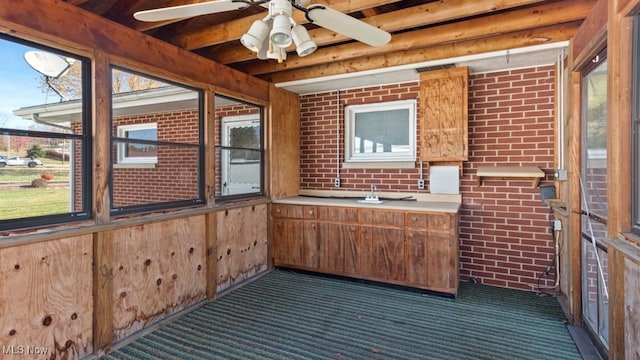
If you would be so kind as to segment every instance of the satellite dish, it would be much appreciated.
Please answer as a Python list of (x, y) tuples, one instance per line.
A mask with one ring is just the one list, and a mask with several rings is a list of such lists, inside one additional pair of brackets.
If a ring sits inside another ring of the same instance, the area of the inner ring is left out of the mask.
[(56, 79), (65, 74), (70, 68), (74, 61), (68, 61), (71, 60), (58, 55), (42, 51), (29, 51), (24, 54), (25, 61), (35, 70), (48, 78)]

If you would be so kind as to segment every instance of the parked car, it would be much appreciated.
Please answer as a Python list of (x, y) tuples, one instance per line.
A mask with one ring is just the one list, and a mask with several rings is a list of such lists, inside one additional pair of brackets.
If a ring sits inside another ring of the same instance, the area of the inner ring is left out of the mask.
[(9, 166), (27, 166), (31, 168), (35, 167), (39, 165), (43, 165), (43, 162), (41, 160), (33, 158), (21, 158), (16, 156), (5, 158), (3, 155), (0, 159), (0, 167)]

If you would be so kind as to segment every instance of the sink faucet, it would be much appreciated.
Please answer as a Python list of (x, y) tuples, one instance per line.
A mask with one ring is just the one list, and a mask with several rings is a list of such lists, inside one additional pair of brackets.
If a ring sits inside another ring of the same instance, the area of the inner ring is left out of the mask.
[(370, 194), (367, 195), (366, 199), (371, 200), (377, 200), (378, 198), (375, 194), (376, 189), (376, 185), (372, 184), (371, 186), (371, 190)]

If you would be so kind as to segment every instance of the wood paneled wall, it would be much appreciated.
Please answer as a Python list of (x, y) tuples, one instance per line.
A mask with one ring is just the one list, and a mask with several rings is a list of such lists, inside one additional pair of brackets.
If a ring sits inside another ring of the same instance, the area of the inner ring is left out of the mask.
[[(270, 86), (267, 82), (231, 69), (136, 31), (125, 28), (60, 0), (23, 0), (18, 4), (11, 1), (0, 2), (0, 32), (88, 57), (92, 62), (93, 176), (93, 222), (54, 229), (20, 234), (0, 243), (0, 341), (1, 345), (32, 346), (49, 358), (77, 359), (93, 353), (100, 354), (110, 351), (114, 344), (192, 305), (215, 298), (219, 275), (223, 286), (235, 285), (267, 268), (267, 198), (236, 204), (216, 205), (213, 200), (215, 127), (213, 100), (215, 92), (265, 106), (269, 103)], [(205, 90), (207, 199), (207, 205), (174, 213), (130, 217), (126, 219), (111, 219), (109, 182), (110, 166), (110, 65), (118, 65)], [(272, 116), (296, 118), (287, 106), (295, 106), (296, 97), (281, 90), (277, 94), (287, 101)], [(225, 253), (217, 260), (217, 250), (230, 251), (231, 257)]]
[(267, 227), (268, 213), (266, 204), (221, 211), (217, 212), (217, 240), (217, 276), (216, 283), (218, 292), (228, 289), (257, 274), (266, 271), (268, 262), (267, 253)]
[[(221, 290), (227, 289), (267, 270), (267, 202), (263, 201), (234, 208), (211, 210), (211, 214), (204, 214), (152, 220), (132, 224), (124, 222), (115, 228), (88, 234), (58, 238), (52, 237), (36, 243), (0, 248), (0, 343), (7, 346), (24, 347), (29, 346), (47, 352), (47, 358), (77, 359), (93, 353), (102, 354), (110, 351), (116, 343), (126, 341), (131, 336), (181, 311), (215, 297), (215, 292), (208, 294), (210, 288)], [(218, 252), (212, 252), (212, 243)], [(218, 230), (212, 233), (210, 227)]]
[(113, 289), (111, 294), (101, 294), (101, 296), (112, 296), (113, 332), (113, 339), (118, 342), (149, 324), (164, 318), (168, 315), (206, 299), (205, 216), (196, 216), (118, 229), (113, 232), (113, 241), (114, 253), (112, 267)]
[(92, 265), (93, 259), (91, 235), (79, 235), (50, 241), (0, 249), (0, 342), (5, 350), (18, 354), (33, 351), (32, 355), (43, 354), (38, 358), (61, 359), (75, 359), (93, 352), (92, 335), (93, 314), (92, 287)]
[(271, 102), (269, 110), (269, 151), (269, 161), (268, 166), (270, 170), (269, 185), (272, 198), (276, 199), (298, 195), (298, 190), (300, 186), (300, 97), (272, 85), (270, 94)]

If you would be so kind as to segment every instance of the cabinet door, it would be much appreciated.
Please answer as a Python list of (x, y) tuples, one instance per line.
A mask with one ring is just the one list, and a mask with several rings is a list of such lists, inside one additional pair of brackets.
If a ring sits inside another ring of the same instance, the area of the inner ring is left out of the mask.
[(457, 269), (456, 263), (457, 251), (453, 240), (448, 232), (431, 231), (412, 229), (407, 229), (407, 282), (411, 285), (427, 288), (437, 291), (446, 292), (455, 292), (457, 279), (456, 273)]
[(306, 221), (295, 219), (289, 219), (275, 218), (273, 222), (273, 261), (275, 266), (289, 266), (313, 269), (317, 268), (318, 264), (317, 222), (313, 221)]
[(357, 226), (354, 224), (339, 224), (324, 222), (319, 222), (319, 250), (318, 254), (320, 271), (324, 271), (335, 274), (339, 274), (352, 275), (358, 272), (359, 265), (358, 260), (359, 256), (358, 235)]
[(422, 122), (420, 127), (421, 161), (468, 161), (468, 70), (465, 66), (457, 68), (447, 69), (424, 72), (420, 74), (420, 109)]
[(457, 253), (457, 249), (454, 245), (454, 241), (448, 232), (442, 232), (428, 231), (427, 252), (429, 261), (427, 266), (428, 278), (428, 283), (431, 288), (442, 291), (457, 289), (456, 281), (458, 277), (456, 273), (457, 269), (456, 263)]
[(288, 265), (292, 265), (293, 259), (297, 257), (301, 258), (302, 254), (295, 247), (295, 240), (296, 234), (301, 234), (301, 230), (302, 221), (280, 218), (273, 218), (273, 229), (272, 245), (273, 251), (273, 262), (275, 266)]
[(303, 221), (302, 237), (300, 241), (302, 256), (299, 263), (295, 264), (308, 269), (314, 270), (317, 269), (319, 260), (318, 255), (318, 226), (316, 221)]
[(404, 229), (400, 228), (377, 227), (371, 226), (363, 226), (361, 229), (362, 244), (360, 257), (361, 273), (364, 277), (382, 280), (389, 279), (387, 280), (402, 281), (405, 279), (404, 268)]
[(407, 249), (406, 256), (406, 279), (409, 284), (421, 286), (428, 286), (428, 262), (429, 264), (428, 244), (427, 231), (414, 229), (407, 230), (406, 249)]

